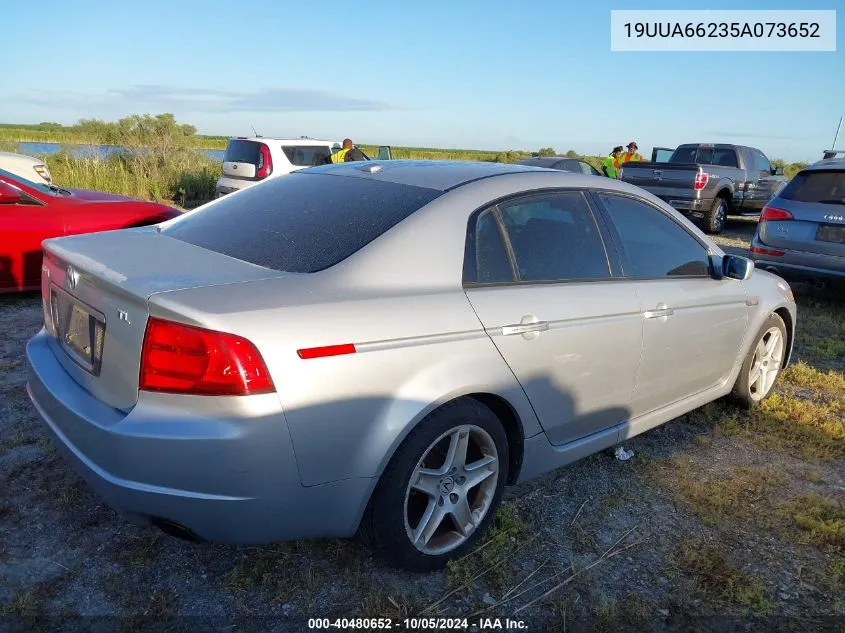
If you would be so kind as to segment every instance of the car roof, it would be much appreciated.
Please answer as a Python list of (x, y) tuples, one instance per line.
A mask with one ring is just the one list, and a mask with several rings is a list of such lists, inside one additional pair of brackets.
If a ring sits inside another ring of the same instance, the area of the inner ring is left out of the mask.
[(292, 138), (268, 137), (254, 136), (252, 137), (232, 137), (228, 140), (238, 140), (256, 142), (265, 142), (269, 141), (286, 145), (330, 145), (338, 142), (335, 141), (306, 137)]
[(803, 168), (801, 171), (827, 170), (832, 169), (845, 169), (845, 157), (841, 158), (823, 159), (817, 162)]
[(372, 160), (313, 167), (299, 173), (305, 173), (368, 178), (381, 181), (446, 191), (474, 181), (495, 176), (525, 172), (549, 171), (543, 168), (524, 165), (495, 163), (479, 161), (419, 160)]

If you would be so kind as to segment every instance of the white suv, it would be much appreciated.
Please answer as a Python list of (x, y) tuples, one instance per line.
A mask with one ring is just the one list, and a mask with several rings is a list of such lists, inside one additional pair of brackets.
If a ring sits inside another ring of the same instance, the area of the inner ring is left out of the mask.
[(341, 143), (304, 137), (297, 139), (288, 139), (257, 137), (238, 137), (229, 140), (225, 153), (221, 177), (216, 184), (216, 197), (250, 186), (265, 179), (287, 174), (293, 171), (321, 164), (325, 158), (341, 147)]
[[(283, 175), (302, 169), (323, 164), (334, 153), (342, 148), (339, 142), (301, 137), (297, 139), (271, 138), (257, 136), (231, 138), (225, 151), (222, 174), (216, 185), (215, 197), (218, 198), (224, 195), (250, 186), (266, 179)], [(392, 158), (390, 146), (379, 147), (379, 160), (388, 160)]]

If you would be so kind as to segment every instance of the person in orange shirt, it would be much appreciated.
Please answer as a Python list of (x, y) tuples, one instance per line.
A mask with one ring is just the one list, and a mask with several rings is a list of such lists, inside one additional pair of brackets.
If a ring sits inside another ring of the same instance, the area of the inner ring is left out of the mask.
[(626, 152), (622, 154), (619, 158), (619, 162), (620, 166), (627, 162), (642, 162), (646, 160), (637, 152), (638, 147), (636, 143), (632, 141), (628, 144)]

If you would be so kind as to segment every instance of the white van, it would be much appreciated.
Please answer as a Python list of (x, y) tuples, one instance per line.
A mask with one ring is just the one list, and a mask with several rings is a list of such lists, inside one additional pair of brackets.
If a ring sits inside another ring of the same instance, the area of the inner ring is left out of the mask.
[(0, 168), (33, 183), (52, 184), (52, 177), (46, 164), (42, 161), (36, 158), (29, 156), (15, 153), (5, 152), (0, 152)]

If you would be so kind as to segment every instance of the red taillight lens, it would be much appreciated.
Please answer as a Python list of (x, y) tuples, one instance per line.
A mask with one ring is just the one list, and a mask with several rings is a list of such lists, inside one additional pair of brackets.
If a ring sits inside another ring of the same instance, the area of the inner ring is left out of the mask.
[(788, 211), (783, 209), (771, 206), (765, 206), (761, 212), (760, 221), (781, 221), (794, 219), (792, 214)]
[(776, 256), (782, 256), (786, 253), (784, 251), (776, 250), (757, 247), (752, 247), (751, 250), (753, 253), (765, 255)]
[(701, 190), (705, 188), (709, 180), (709, 174), (705, 173), (699, 173), (695, 175), (694, 190)]
[(151, 317), (148, 322), (142, 349), (139, 387), (141, 390), (198, 395), (250, 395), (274, 392), (275, 388), (260, 353), (251, 342), (239, 336), (186, 325)]
[(259, 145), (259, 161), (258, 170), (255, 177), (264, 178), (268, 176), (272, 173), (273, 166), (270, 151), (268, 146), (263, 143)]

